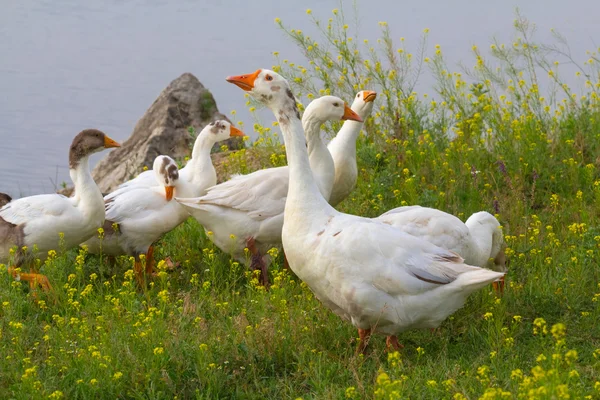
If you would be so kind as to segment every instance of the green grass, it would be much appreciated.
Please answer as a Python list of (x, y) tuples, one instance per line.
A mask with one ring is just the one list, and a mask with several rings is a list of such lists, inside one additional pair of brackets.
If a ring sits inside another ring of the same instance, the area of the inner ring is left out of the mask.
[[(559, 79), (551, 48), (534, 42), (530, 24), (518, 15), (514, 44), (494, 43), (489, 60), (475, 48), (476, 68), (453, 74), (435, 45), (428, 59), (425, 51), (396, 50), (384, 22), (381, 42), (374, 48), (348, 35), (341, 10), (328, 23), (313, 19), (323, 31), (322, 44), (284, 27), (294, 42), (306, 50), (307, 68), (286, 61), (274, 66), (293, 81), (299, 97), (306, 99), (330, 92), (350, 101), (357, 89), (376, 88), (380, 93), (376, 114), (367, 123), (358, 143), (359, 177), (357, 190), (339, 207), (345, 212), (372, 217), (399, 205), (418, 204), (439, 208), (465, 219), (472, 213), (483, 209), (496, 214), (504, 227), (510, 260), (505, 296), (497, 298), (490, 287), (475, 294), (435, 332), (411, 331), (400, 334), (403, 352), (386, 354), (383, 336), (373, 336), (367, 356), (355, 356), (355, 330), (319, 304), (305, 286), (283, 269), (280, 254), (270, 269), (273, 285), (267, 293), (246, 269), (215, 248), (191, 219), (162, 239), (154, 255), (160, 261), (168, 255), (182, 265), (170, 271), (160, 262), (160, 274), (143, 291), (134, 285), (131, 260), (122, 257), (115, 265), (81, 251), (60, 252), (40, 267), (54, 285), (54, 293), (35, 295), (0, 268), (0, 398), (119, 398), (276, 399), (515, 398), (600, 398), (600, 234), (599, 213), (600, 85), (596, 52), (582, 67), (583, 90), (575, 96)], [(254, 148), (233, 153), (224, 167), (230, 172), (247, 171), (246, 153), (258, 154), (261, 167), (280, 165), (282, 149), (270, 128), (254, 125), (261, 138)], [(438, 94), (426, 97), (413, 93), (413, 77), (429, 70), (438, 80)]]

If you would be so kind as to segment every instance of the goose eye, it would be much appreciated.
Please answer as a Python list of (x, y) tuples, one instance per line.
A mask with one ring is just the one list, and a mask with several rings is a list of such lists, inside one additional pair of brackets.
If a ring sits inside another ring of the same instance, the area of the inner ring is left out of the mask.
[(335, 107), (338, 107), (340, 105), (338, 104), (340, 103), (337, 102), (333, 103), (334, 108)]
[(272, 81), (273, 79), (273, 77), (271, 75), (267, 74), (265, 78), (267, 81)]
[(360, 92), (358, 95), (357, 93), (357, 98), (360, 98), (361, 97)]

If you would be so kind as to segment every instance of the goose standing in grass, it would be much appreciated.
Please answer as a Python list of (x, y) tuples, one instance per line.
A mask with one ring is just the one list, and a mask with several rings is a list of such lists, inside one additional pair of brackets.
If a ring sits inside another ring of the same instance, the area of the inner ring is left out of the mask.
[(186, 188), (179, 178), (179, 171), (176, 163), (172, 158), (163, 155), (156, 158), (153, 165), (153, 170), (157, 185), (148, 187), (142, 186), (136, 186), (120, 192), (105, 201), (106, 219), (103, 228), (102, 238), (96, 235), (81, 244), (87, 246), (90, 253), (101, 253), (113, 256), (125, 254), (135, 257), (134, 271), (139, 284), (143, 282), (143, 273), (140, 258), (140, 254), (146, 254), (147, 259), (146, 270), (147, 275), (152, 273), (151, 254), (148, 254), (152, 244), (164, 234), (175, 228), (184, 219), (188, 216), (186, 211), (178, 204), (172, 200), (174, 194), (186, 194)]
[[(206, 189), (217, 184), (217, 175), (210, 156), (211, 150), (214, 144), (236, 136), (244, 136), (243, 132), (225, 120), (217, 120), (205, 126), (198, 135), (195, 141), (191, 158), (186, 165), (178, 171), (178, 176), (175, 195), (182, 197), (197, 197), (206, 193)], [(130, 221), (141, 216), (136, 217), (135, 213), (139, 211), (151, 218), (152, 211), (139, 207), (130, 207), (132, 199), (146, 192), (138, 190), (153, 188), (158, 180), (164, 179), (164, 174), (156, 170), (167, 166), (164, 158), (160, 161), (156, 158), (153, 169), (145, 171), (133, 179), (124, 183), (113, 192), (104, 197), (107, 213), (110, 207), (110, 217), (106, 219), (112, 222), (104, 227), (105, 234), (113, 235), (112, 223), (117, 222), (120, 226), (123, 221)], [(176, 202), (170, 202), (167, 207), (162, 209), (162, 214), (164, 218), (160, 224), (151, 228), (147, 235), (159, 237), (174, 228), (186, 220), (189, 216), (188, 212)], [(110, 239), (107, 243), (105, 238), (105, 242), (102, 246), (104, 251), (112, 251), (106, 254), (132, 254), (132, 252), (146, 252), (146, 272), (152, 271), (153, 257), (153, 246), (147, 247), (142, 251), (145, 245), (145, 238), (142, 245), (134, 239), (137, 244), (132, 246), (128, 241), (121, 249), (121, 245), (113, 246)], [(131, 231), (133, 236), (141, 234), (141, 230), (132, 231), (133, 224), (126, 223), (124, 229)], [(100, 251), (98, 244), (90, 243), (90, 250), (95, 253)], [(126, 239), (119, 234), (114, 239), (119, 242)], [(114, 203), (119, 198), (116, 204), (126, 203), (126, 207), (117, 207)], [(168, 168), (173, 168), (174, 161), (167, 157), (172, 162)], [(136, 268), (141, 272), (141, 267), (136, 264)], [(160, 218), (152, 220), (158, 223)], [(157, 207), (156, 203), (149, 207)], [(130, 194), (132, 190), (136, 193)]]
[(0, 193), (0, 208), (9, 203), (13, 199), (9, 195), (4, 193)]
[[(283, 214), (288, 190), (289, 174), (288, 167), (279, 167), (260, 170), (250, 174), (236, 176), (228, 181), (210, 188), (205, 196), (198, 198), (176, 198), (210, 234), (210, 239), (222, 250), (242, 262), (246, 259), (244, 250), (246, 246), (252, 253), (251, 268), (261, 270), (260, 282), (264, 285), (268, 284), (267, 266), (263, 257), (270, 246), (281, 244), (281, 231), (283, 223)], [(335, 177), (333, 160), (320, 135), (320, 126), (328, 120), (352, 120), (361, 121), (360, 117), (339, 98), (334, 96), (324, 96), (311, 102), (305, 110), (302, 123), (307, 133), (308, 147), (311, 168), (315, 176), (316, 184), (322, 196), (329, 198)], [(288, 97), (290, 102), (295, 100), (291, 92), (282, 88), (282, 92)]]
[[(448, 213), (435, 209), (418, 206), (406, 206), (391, 210), (374, 219), (390, 225), (412, 235), (423, 239), (438, 246), (456, 253), (463, 257), (467, 264), (483, 267), (487, 267), (498, 272), (507, 272), (504, 248), (505, 248), (501, 225), (495, 217), (489, 213), (484, 211), (475, 213), (464, 223), (458, 218)], [(493, 282), (494, 287), (497, 292), (502, 293), (504, 289), (504, 276), (497, 282)]]
[[(71, 199), (59, 194), (49, 194), (26, 197), (12, 201), (0, 209), (0, 262), (13, 261), (16, 267), (21, 267), (31, 257), (46, 258), (48, 250), (57, 250), (63, 247), (68, 249), (76, 246), (96, 233), (97, 229), (103, 225), (105, 218), (104, 205), (101, 192), (92, 178), (89, 168), (89, 156), (106, 148), (119, 147), (120, 145), (97, 129), (87, 129), (77, 135), (70, 146), (69, 157), (70, 176), (74, 184), (75, 194)], [(50, 289), (50, 283), (44, 275), (33, 273), (20, 273), (12, 266), (9, 271), (15, 276), (30, 283), (31, 288), (39, 284), (45, 289)], [(17, 246), (14, 259), (11, 261), (10, 248)], [(30, 254), (35, 245), (38, 253)], [(27, 245), (27, 250), (22, 249)]]
[[(356, 185), (358, 173), (356, 155), (356, 143), (358, 135), (364, 124), (363, 122), (349, 120), (344, 122), (343, 126), (337, 134), (330, 142), (327, 147), (332, 157), (335, 167), (335, 177), (334, 184), (331, 195), (328, 202), (334, 207), (346, 198), (354, 189)], [(355, 97), (351, 107), (361, 118), (364, 121), (370, 116), (377, 94), (377, 92), (365, 90), (359, 92)]]
[(358, 328), (360, 339), (359, 349), (363, 352), (373, 329), (387, 336), (387, 345), (396, 348), (401, 348), (395, 335), (408, 329), (437, 327), (451, 314), (464, 305), (469, 294), (502, 277), (500, 273), (465, 264), (460, 256), (378, 221), (338, 212), (321, 195), (310, 167), (303, 130), (296, 103), (286, 80), (275, 72), (262, 69), (248, 75), (228, 77), (227, 81), (237, 85), (273, 111), (277, 118), (284, 137), (289, 168), (289, 190), (285, 206), (282, 240), (290, 267), (309, 287), (322, 303), (344, 319), (349, 320)]

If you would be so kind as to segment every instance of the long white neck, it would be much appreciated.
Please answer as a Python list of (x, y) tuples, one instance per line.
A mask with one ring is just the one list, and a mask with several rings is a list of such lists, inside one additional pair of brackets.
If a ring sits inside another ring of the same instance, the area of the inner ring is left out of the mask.
[(344, 123), (341, 129), (331, 141), (327, 147), (335, 161), (339, 156), (343, 156), (346, 161), (356, 163), (356, 143), (359, 133), (363, 126), (362, 122), (347, 120)]
[(214, 141), (210, 139), (209, 134), (201, 132), (195, 142), (192, 152), (192, 157), (185, 167), (186, 173), (191, 181), (196, 181), (202, 177), (209, 178), (213, 177), (216, 184), (216, 173), (210, 155), (213, 144), (214, 146)]
[(70, 176), (74, 184), (75, 192), (74, 198), (79, 207), (84, 213), (96, 211), (100, 209), (104, 212), (104, 203), (101, 191), (100, 190), (93, 179), (89, 167), (89, 157), (85, 156), (80, 159), (75, 168), (69, 169)]
[(272, 110), (277, 117), (280, 126), (283, 134), (286, 146), (286, 152), (289, 169), (289, 186), (285, 209), (285, 219), (292, 217), (299, 211), (298, 218), (305, 213), (319, 212), (331, 208), (321, 194), (314, 178), (310, 165), (301, 121), (297, 114), (296, 106), (293, 104), (285, 104), (280, 107), (273, 107)]
[(315, 116), (314, 113), (305, 113), (302, 122), (307, 142), (308, 157), (311, 168), (319, 190), (325, 199), (328, 200), (331, 194), (335, 177), (335, 170), (334, 161), (330, 153), (321, 138), (320, 131), (320, 127), (325, 121)]

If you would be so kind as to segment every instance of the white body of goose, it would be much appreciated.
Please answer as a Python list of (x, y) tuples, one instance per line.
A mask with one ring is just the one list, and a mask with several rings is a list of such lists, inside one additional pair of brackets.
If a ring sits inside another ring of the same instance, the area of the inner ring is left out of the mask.
[(287, 81), (270, 70), (259, 70), (252, 74), (227, 78), (270, 108), (276, 115), (284, 136), (290, 174), (289, 190), (286, 202), (282, 235), (283, 244), (290, 267), (311, 289), (319, 300), (342, 318), (349, 320), (358, 328), (363, 349), (372, 328), (389, 336), (388, 343), (397, 347), (396, 334), (408, 329), (437, 327), (451, 314), (463, 305), (469, 294), (501, 278), (504, 274), (468, 265), (457, 255), (381, 222), (338, 212), (330, 206), (320, 193), (311, 172), (303, 134), (295, 103), (285, 96), (282, 88), (289, 88)]
[(440, 247), (454, 252), (462, 256), (467, 264), (483, 267), (489, 267), (495, 271), (506, 272), (503, 235), (500, 223), (494, 216), (487, 212), (482, 211), (474, 214), (464, 223), (458, 218), (448, 213), (435, 209), (418, 206), (407, 206), (391, 210), (374, 219), (390, 225), (410, 234), (421, 238)]
[[(106, 218), (104, 225), (104, 236), (102, 240), (96, 235), (82, 244), (87, 246), (90, 253), (101, 253), (114, 256), (125, 254), (138, 257), (148, 251), (149, 247), (165, 233), (175, 228), (180, 222), (181, 218), (186, 216), (185, 212), (176, 202), (172, 201), (174, 192), (185, 190), (185, 186), (180, 183), (177, 163), (168, 156), (159, 156), (155, 159), (153, 170), (157, 184), (151, 187), (139, 186), (131, 188), (111, 197), (105, 202)], [(117, 224), (119, 228), (115, 231), (113, 224)]]
[[(334, 207), (346, 198), (354, 189), (356, 185), (358, 173), (356, 155), (356, 143), (359, 133), (365, 123), (349, 120), (344, 123), (342, 127), (335, 137), (331, 140), (327, 147), (332, 157), (335, 167), (335, 177), (331, 195), (328, 202)], [(355, 97), (351, 107), (361, 118), (364, 122), (369, 117), (372, 111), (374, 102), (377, 96), (376, 92), (364, 90), (358, 93)]]
[[(69, 198), (58, 194), (50, 194), (31, 196), (11, 201), (0, 210), (0, 262), (8, 262), (11, 246), (27, 246), (30, 251), (36, 246), (38, 250), (34, 256), (45, 259), (49, 250), (58, 250), (62, 247), (69, 248), (77, 246), (81, 241), (91, 237), (104, 222), (105, 216), (102, 194), (91, 176), (88, 159), (90, 155), (107, 148), (120, 146), (102, 132), (94, 129), (81, 131), (74, 139), (71, 145), (69, 155), (70, 174), (75, 190), (74, 196)], [(21, 274), (21, 279), (48, 285), (47, 280), (36, 274)], [(25, 255), (19, 249), (15, 262), (18, 267), (25, 261)]]
[[(289, 172), (287, 166), (256, 171), (250, 174), (236, 176), (228, 181), (210, 188), (205, 196), (198, 198), (179, 198), (175, 199), (186, 208), (206, 230), (211, 232), (210, 239), (222, 250), (230, 254), (240, 261), (245, 261), (244, 248), (249, 247), (253, 254), (253, 267), (263, 270), (262, 282), (266, 284), (266, 266), (261, 257), (270, 247), (281, 243), (281, 233), (285, 203), (288, 190)], [(325, 96), (311, 102), (306, 108), (302, 122), (307, 132), (311, 167), (321, 194), (326, 197), (330, 195), (334, 179), (334, 167), (332, 158), (320, 136), (320, 126), (328, 120), (352, 119), (361, 120), (341, 99), (333, 96)], [(290, 90), (282, 94), (287, 96), (290, 102), (296, 102)]]

